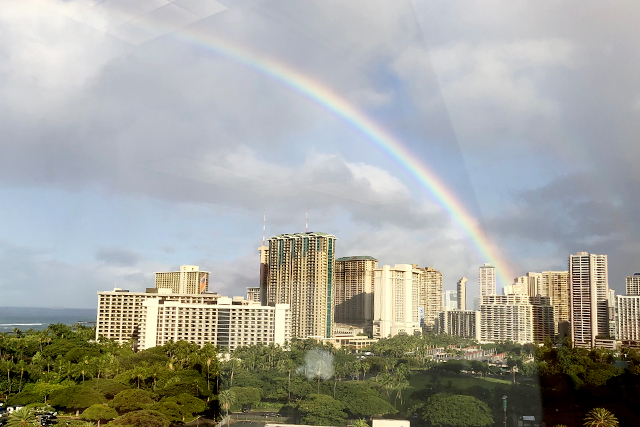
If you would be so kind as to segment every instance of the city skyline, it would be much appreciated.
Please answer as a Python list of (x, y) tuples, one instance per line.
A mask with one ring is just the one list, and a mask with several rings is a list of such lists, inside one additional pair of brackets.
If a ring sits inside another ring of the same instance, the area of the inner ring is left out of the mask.
[(581, 251), (608, 255), (610, 288), (623, 294), (627, 277), (640, 270), (640, 225), (636, 222), (640, 209), (635, 193), (640, 177), (633, 161), (639, 155), (635, 140), (640, 89), (634, 71), (638, 52), (628, 41), (636, 39), (640, 5), (628, 4), (602, 11), (595, 2), (584, 5), (576, 21), (574, 5), (557, 3), (542, 11), (532, 3), (493, 2), (490, 8), (476, 1), (463, 6), (402, 1), (372, 6), (369, 2), (210, 2), (211, 9), (190, 12), (190, 22), (167, 21), (139, 29), (150, 37), (134, 40), (115, 30), (130, 10), (104, 10), (102, 26), (83, 19), (71, 9), (82, 1), (39, 0), (34, 2), (0, 2), (0, 51), (7, 64), (0, 76), (0, 128), (4, 134), (0, 164), (0, 295), (0, 306), (93, 307), (96, 291), (118, 287), (140, 291), (152, 285), (155, 271), (177, 271), (180, 265), (197, 265), (210, 273), (208, 290), (226, 295), (244, 295), (246, 287), (259, 287), (256, 247), (261, 245), (265, 209), (267, 236), (304, 231), (307, 208), (310, 228), (339, 236), (335, 257), (373, 255), (381, 265), (412, 263), (441, 270), (444, 290), (455, 290), (458, 278), (467, 276), (467, 307), (477, 298), (477, 268), (487, 262), (496, 267), (497, 293), (516, 277), (532, 272), (567, 271), (567, 256)]

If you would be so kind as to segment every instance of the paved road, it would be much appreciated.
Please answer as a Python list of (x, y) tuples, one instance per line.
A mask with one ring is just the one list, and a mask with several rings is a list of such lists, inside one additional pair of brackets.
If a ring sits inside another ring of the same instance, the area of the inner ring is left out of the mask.
[(231, 425), (234, 427), (263, 427), (267, 424), (266, 423), (259, 421), (255, 421), (235, 420), (231, 420)]

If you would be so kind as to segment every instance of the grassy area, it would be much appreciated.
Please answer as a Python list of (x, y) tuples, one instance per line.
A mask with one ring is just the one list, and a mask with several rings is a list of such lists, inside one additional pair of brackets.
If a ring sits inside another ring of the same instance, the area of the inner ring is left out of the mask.
[[(489, 389), (493, 389), (496, 384), (510, 384), (510, 380), (506, 379), (487, 377), (483, 378), (471, 376), (464, 374), (454, 374), (438, 372), (435, 377), (435, 382), (446, 385), (450, 384), (456, 388), (465, 389), (474, 386), (478, 386)], [(434, 376), (429, 372), (414, 372), (410, 377), (408, 390), (409, 394), (414, 391), (422, 389), (434, 383)]]

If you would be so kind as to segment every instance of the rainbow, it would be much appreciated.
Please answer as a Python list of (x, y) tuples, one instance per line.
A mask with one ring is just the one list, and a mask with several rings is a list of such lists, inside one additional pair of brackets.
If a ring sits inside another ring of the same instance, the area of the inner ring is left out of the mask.
[(503, 285), (511, 284), (513, 279), (507, 264), (481, 228), (476, 220), (450, 190), (429, 167), (420, 161), (395, 137), (347, 101), (326, 87), (281, 62), (259, 55), (247, 49), (233, 44), (228, 41), (210, 35), (202, 36), (186, 28), (173, 35), (187, 42), (198, 45), (266, 75), (302, 95), (344, 121), (371, 141), (413, 175), (421, 185), (431, 193), (439, 203), (470, 238), (482, 257), (496, 268), (497, 277), (501, 280)]
[(512, 283), (508, 265), (474, 218), (452, 192), (428, 166), (418, 160), (399, 140), (362, 112), (331, 90), (283, 63), (263, 56), (211, 34), (203, 35), (195, 31), (193, 26), (184, 28), (171, 33), (174, 37), (187, 43), (194, 44), (214, 52), (267, 76), (300, 94), (342, 120), (375, 144), (415, 177), (420, 184), (432, 194), (440, 205), (450, 214), (453, 219), (470, 238), (484, 260), (496, 267), (497, 276), (504, 286)]

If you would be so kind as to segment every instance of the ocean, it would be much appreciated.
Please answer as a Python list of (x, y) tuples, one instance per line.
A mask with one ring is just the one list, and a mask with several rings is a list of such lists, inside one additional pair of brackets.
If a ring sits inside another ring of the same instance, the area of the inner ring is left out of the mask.
[(30, 329), (41, 330), (46, 329), (49, 324), (62, 323), (68, 325), (72, 325), (80, 322), (91, 326), (95, 324), (97, 314), (96, 309), (79, 309), (57, 308), (14, 307), (0, 307), (0, 333), (6, 332), (10, 332), (17, 328), (25, 331)]

